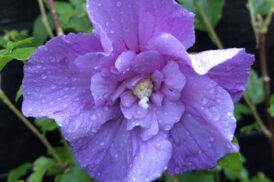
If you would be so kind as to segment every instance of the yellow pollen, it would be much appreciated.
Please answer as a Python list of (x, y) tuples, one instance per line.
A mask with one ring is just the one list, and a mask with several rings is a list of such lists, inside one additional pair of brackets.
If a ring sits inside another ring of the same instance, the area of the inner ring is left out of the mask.
[(140, 80), (134, 88), (133, 91), (134, 95), (135, 95), (140, 99), (145, 98), (143, 97), (148, 97), (148, 98), (150, 97), (152, 93), (153, 85), (152, 81), (148, 78), (147, 78)]

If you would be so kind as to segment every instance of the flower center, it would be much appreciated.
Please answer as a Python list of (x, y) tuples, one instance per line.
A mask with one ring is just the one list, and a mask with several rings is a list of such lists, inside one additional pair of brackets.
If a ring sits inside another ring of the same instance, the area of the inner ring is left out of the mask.
[(139, 106), (145, 109), (148, 109), (149, 106), (147, 102), (149, 101), (149, 97), (150, 97), (152, 93), (153, 85), (152, 81), (148, 78), (146, 78), (141, 80), (136, 84), (136, 85), (133, 90), (134, 95), (136, 95), (140, 100), (138, 104), (139, 104)]

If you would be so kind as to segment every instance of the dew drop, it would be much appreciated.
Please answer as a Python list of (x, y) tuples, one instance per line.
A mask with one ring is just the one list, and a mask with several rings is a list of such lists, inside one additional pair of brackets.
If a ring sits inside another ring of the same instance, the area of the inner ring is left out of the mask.
[(121, 5), (122, 5), (120, 1), (119, 0), (116, 4), (117, 7), (121, 7)]
[(56, 87), (56, 85), (51, 85), (51, 89), (55, 89)]
[(202, 101), (202, 102), (204, 105), (208, 103), (208, 99), (207, 98), (203, 98)]
[(41, 77), (42, 79), (46, 79), (48, 77), (46, 75), (42, 75)]
[(228, 116), (232, 116), (232, 113), (230, 112), (227, 113)]
[(96, 115), (92, 115), (91, 118), (92, 120), (96, 120)]

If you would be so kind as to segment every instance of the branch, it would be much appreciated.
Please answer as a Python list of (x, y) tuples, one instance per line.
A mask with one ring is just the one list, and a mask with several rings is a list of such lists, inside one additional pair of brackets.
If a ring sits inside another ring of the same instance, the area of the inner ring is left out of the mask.
[(53, 38), (54, 36), (48, 21), (46, 14), (44, 5), (42, 1), (43, 0), (38, 0), (40, 10), (42, 18), (42, 21), (47, 31), (50, 38)]
[(198, 9), (199, 13), (200, 13), (205, 24), (208, 30), (208, 31), (212, 38), (215, 44), (219, 49), (223, 49), (223, 46), (219, 38), (211, 24), (202, 6), (201, 5), (199, 0), (194, 0), (195, 4)]
[(51, 12), (54, 22), (56, 30), (56, 34), (57, 36), (62, 35), (64, 34), (62, 29), (59, 23), (58, 15), (57, 14), (54, 4), (54, 0), (48, 0), (48, 1), (50, 8)]
[(254, 8), (251, 0), (248, 0), (248, 8), (250, 16), (252, 26), (256, 39), (256, 43), (258, 47), (259, 38), (258, 37), (258, 31), (259, 33), (258, 28), (256, 25), (256, 19), (254, 11)]
[(57, 161), (60, 166), (64, 166), (62, 161), (54, 149), (43, 134), (40, 133), (31, 123), (28, 119), (24, 117), (21, 113), (12, 103), (5, 94), (1, 88), (0, 90), (0, 98), (14, 113), (28, 128), (32, 131), (45, 146), (52, 155), (56, 161)]

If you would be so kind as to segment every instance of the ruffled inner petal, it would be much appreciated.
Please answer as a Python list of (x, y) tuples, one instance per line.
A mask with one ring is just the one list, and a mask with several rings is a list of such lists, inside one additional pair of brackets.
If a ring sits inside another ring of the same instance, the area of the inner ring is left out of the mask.
[(165, 96), (171, 100), (175, 100), (173, 101), (179, 100), (179, 99), (181, 96), (181, 92), (183, 89), (186, 81), (184, 75), (179, 68), (179, 66), (176, 62), (170, 61), (164, 68), (162, 71), (162, 72), (164, 76), (164, 84), (161, 90), (165, 95)]
[(191, 61), (188, 54), (187, 54), (185, 46), (175, 37), (169, 33), (161, 32), (162, 33), (158, 34), (151, 38), (145, 46), (145, 49), (150, 50), (156, 50), (163, 55), (167, 56), (167, 59), (180, 60), (185, 62), (191, 65)]
[(160, 69), (163, 67), (164, 61), (163, 57), (156, 51), (150, 50), (152, 51), (146, 51), (141, 53), (137, 55), (135, 59), (132, 63), (132, 67), (135, 72), (140, 73), (150, 73), (158, 69)]
[(103, 71), (99, 72), (92, 76), (91, 81), (90, 87), (91, 93), (92, 94), (95, 105), (100, 105), (110, 103), (111, 97), (115, 92), (119, 86), (119, 84), (117, 78), (111, 75), (111, 73), (107, 70), (101, 70)]
[(180, 101), (170, 101), (169, 99), (165, 98), (163, 101), (162, 105), (161, 107), (157, 107), (155, 110), (157, 117), (158, 122), (162, 130), (167, 130), (167, 131), (171, 129), (175, 123), (179, 122), (185, 110), (185, 108), (184, 104)]

